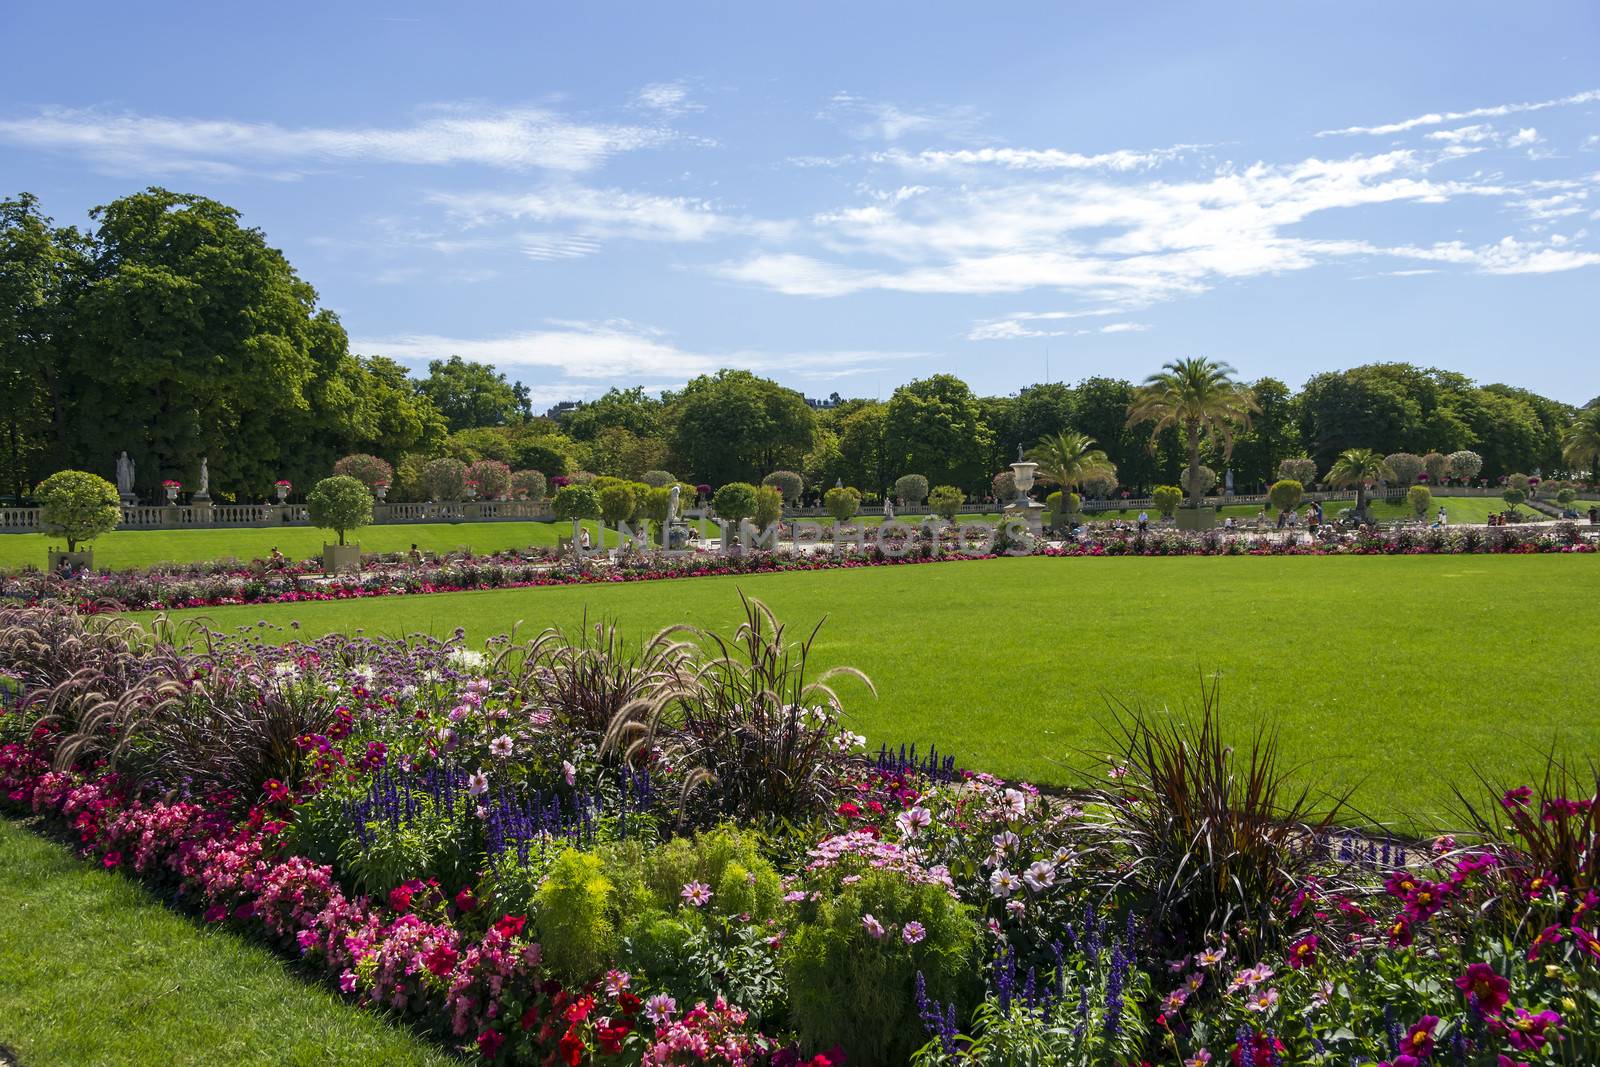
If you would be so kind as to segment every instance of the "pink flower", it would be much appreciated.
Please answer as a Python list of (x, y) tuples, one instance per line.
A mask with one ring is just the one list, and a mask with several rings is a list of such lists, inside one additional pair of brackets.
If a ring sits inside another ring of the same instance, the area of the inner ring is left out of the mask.
[(913, 920), (906, 923), (902, 931), (902, 939), (908, 945), (914, 945), (919, 943), (925, 938), (925, 928), (921, 923)]
[(662, 993), (649, 997), (644, 1004), (644, 1015), (653, 1025), (660, 1026), (670, 1021), (677, 1009), (674, 998), (669, 995)]
[(1252, 993), (1246, 1004), (1247, 1010), (1263, 1013), (1270, 1011), (1277, 1003), (1279, 996), (1277, 989), (1269, 988), (1262, 992)]
[(690, 905), (696, 907), (703, 907), (710, 903), (713, 895), (711, 888), (707, 884), (697, 881), (693, 881), (683, 886), (680, 895)]
[(105, 855), (102, 862), (105, 869), (113, 869), (120, 865), (123, 857), (121, 851), (112, 851)]
[(870, 913), (866, 913), (862, 919), (862, 924), (867, 933), (875, 939), (882, 940), (885, 936), (886, 932), (881, 922), (874, 916)]

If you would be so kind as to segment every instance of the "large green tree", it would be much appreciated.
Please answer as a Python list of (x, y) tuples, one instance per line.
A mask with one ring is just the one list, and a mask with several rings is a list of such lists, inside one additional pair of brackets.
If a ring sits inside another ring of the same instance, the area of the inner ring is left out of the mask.
[(1182, 433), (1186, 449), (1186, 481), (1191, 507), (1199, 508), (1203, 488), (1200, 476), (1202, 439), (1224, 461), (1230, 455), (1236, 430), (1248, 426), (1257, 405), (1249, 389), (1234, 381), (1229, 365), (1196, 356), (1171, 362), (1145, 380), (1130, 406), (1127, 421), (1129, 426), (1151, 425), (1151, 447), (1155, 445), (1162, 430), (1173, 427)]
[(801, 394), (748, 371), (726, 369), (696, 378), (670, 400), (667, 417), (671, 427), (668, 436), (675, 463), (694, 478), (714, 486), (733, 481), (756, 482), (771, 469), (800, 467), (812, 443), (815, 415)]
[(986, 487), (989, 479), (988, 462), (994, 443), (992, 432), (982, 421), (979, 403), (965, 382), (952, 375), (942, 374), (914, 381), (896, 390), (887, 405), (884, 427), (884, 450), (888, 475), (919, 474), (928, 477), (930, 484), (951, 484), (972, 493)]
[(453, 354), (448, 360), (430, 360), (428, 377), (419, 382), (417, 388), (443, 416), (452, 431), (507, 424), (527, 415), (524, 399), (505, 375), (486, 364), (465, 360)]
[(661, 400), (646, 395), (642, 386), (628, 389), (611, 388), (598, 399), (584, 404), (562, 418), (562, 431), (577, 441), (590, 441), (607, 429), (620, 428), (639, 438), (661, 437), (665, 406)]
[(1278, 465), (1283, 459), (1302, 454), (1304, 450), (1301, 442), (1294, 395), (1285, 383), (1275, 378), (1263, 377), (1250, 384), (1250, 389), (1258, 408), (1248, 427), (1236, 435), (1230, 464), (1235, 473), (1235, 484), (1243, 491), (1267, 485), (1277, 478)]

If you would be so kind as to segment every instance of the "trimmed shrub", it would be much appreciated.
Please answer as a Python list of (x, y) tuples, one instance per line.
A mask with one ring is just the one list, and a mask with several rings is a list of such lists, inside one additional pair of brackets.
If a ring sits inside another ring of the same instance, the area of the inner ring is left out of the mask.
[(1447, 469), (1450, 477), (1464, 483), (1469, 482), (1479, 474), (1483, 465), (1482, 457), (1477, 453), (1466, 450), (1450, 453), (1447, 459)]
[(755, 515), (757, 506), (757, 488), (746, 482), (730, 482), (718, 488), (712, 498), (712, 508), (718, 517), (733, 524)]
[(1062, 527), (1070, 523), (1081, 512), (1081, 499), (1077, 494), (1069, 491), (1064, 494), (1060, 491), (1054, 491), (1047, 496), (1046, 503), (1051, 513), (1051, 523), (1055, 526)]
[(352, 477), (361, 482), (370, 490), (381, 484), (392, 485), (394, 480), (394, 471), (390, 464), (379, 457), (363, 453), (358, 453), (345, 456), (336, 462), (333, 467), (333, 474)]
[[(1217, 485), (1218, 479), (1217, 473), (1208, 466), (1202, 465), (1195, 470), (1198, 480), (1198, 487), (1193, 490), (1197, 495), (1203, 495)], [(1189, 471), (1186, 467), (1179, 476), (1180, 487), (1187, 493), (1191, 491), (1189, 480)]]
[(764, 530), (781, 520), (785, 498), (778, 486), (764, 485), (756, 489), (753, 520), (758, 527)]
[(556, 975), (570, 982), (582, 983), (601, 973), (616, 956), (619, 945), (619, 912), (615, 883), (607, 876), (601, 856), (567, 849), (554, 860), (536, 895), (536, 923), (542, 948), (542, 960)]
[(479, 499), (490, 500), (499, 500), (508, 497), (511, 486), (511, 470), (507, 464), (499, 460), (485, 459), (471, 464), (469, 478), (476, 483)]
[(669, 472), (662, 470), (649, 470), (642, 473), (640, 477), (642, 483), (652, 488), (668, 487), (676, 481), (675, 477)]
[[(977, 993), (974, 973), (979, 947), (978, 927), (966, 908), (937, 885), (914, 883), (898, 872), (868, 869), (854, 882), (806, 906), (787, 943), (784, 966), (794, 1022), (803, 1048), (827, 1049), (839, 1044), (850, 1048), (850, 1063), (859, 1067), (906, 1064), (927, 1038), (917, 1018), (916, 991), (919, 972), (929, 1001), (955, 1003), (961, 1018)], [(913, 921), (924, 930), (920, 939), (908, 939), (903, 931)]]
[(1156, 487), (1152, 493), (1152, 502), (1163, 517), (1171, 518), (1181, 504), (1184, 497), (1183, 489), (1176, 486), (1166, 485)]
[(856, 515), (861, 503), (861, 493), (852, 487), (835, 487), (824, 493), (824, 506), (831, 517), (840, 522), (847, 521)]
[(1293, 479), (1281, 479), (1270, 487), (1268, 495), (1273, 507), (1279, 512), (1289, 511), (1294, 509), (1303, 497), (1304, 488), (1301, 482)]
[(456, 502), (465, 498), (470, 469), (464, 462), (450, 457), (441, 457), (427, 463), (420, 472), (420, 488), (429, 500), (436, 502)]
[(775, 488), (781, 493), (784, 503), (794, 506), (799, 503), (804, 489), (804, 481), (801, 475), (795, 472), (786, 470), (778, 470), (768, 474), (762, 480), (762, 485)]
[(1403, 486), (1413, 484), (1427, 469), (1423, 458), (1412, 453), (1398, 452), (1385, 456), (1385, 462), (1393, 473), (1396, 483)]
[(918, 474), (906, 474), (895, 480), (893, 490), (894, 496), (909, 507), (917, 507), (927, 498), (929, 491), (929, 483), (925, 476)]
[(1095, 499), (1104, 499), (1117, 489), (1119, 482), (1115, 475), (1110, 473), (1102, 473), (1085, 478), (1081, 487), (1088, 496)]
[(1527, 500), (1527, 490), (1509, 486), (1502, 492), (1501, 496), (1513, 511)]
[(1432, 493), (1428, 487), (1421, 485), (1415, 485), (1408, 490), (1407, 501), (1414, 515), (1419, 518), (1425, 517), (1432, 505)]
[(102, 477), (89, 472), (74, 470), (64, 470), (53, 474), (38, 485), (34, 494), (41, 508), (41, 519), (47, 532), (66, 537), (69, 552), (75, 552), (79, 543), (89, 541), (116, 528), (122, 516), (117, 488)]
[(569, 484), (559, 489), (552, 500), (552, 504), (557, 517), (575, 522), (587, 519), (598, 519), (601, 515), (601, 506), (599, 494), (589, 485)]
[(1425, 472), (1430, 483), (1443, 485), (1449, 476), (1449, 462), (1446, 456), (1437, 452), (1430, 452), (1422, 457)]
[(953, 521), (960, 512), (965, 502), (965, 496), (959, 488), (943, 485), (933, 489), (928, 498), (928, 503), (931, 510), (945, 519)]
[(1009, 503), (1015, 499), (1016, 493), (1015, 476), (1014, 472), (1008, 469), (994, 475), (991, 482), (991, 491), (996, 501), (1002, 504)]
[(346, 544), (346, 532), (370, 525), (373, 517), (373, 497), (368, 487), (354, 477), (345, 475), (335, 475), (318, 482), (307, 496), (306, 501), (310, 520), (316, 527), (336, 531), (340, 545)]
[(1308, 457), (1302, 456), (1283, 459), (1279, 463), (1277, 472), (1280, 480), (1291, 480), (1300, 482), (1303, 486), (1312, 485), (1317, 481), (1318, 473), (1316, 462)]
[(544, 499), (547, 491), (547, 482), (544, 474), (539, 471), (528, 469), (514, 472), (511, 476), (511, 492), (513, 497), (538, 502)]
[(612, 526), (631, 519), (639, 503), (633, 489), (627, 484), (620, 483), (607, 485), (599, 490), (598, 494), (601, 516), (604, 522)]

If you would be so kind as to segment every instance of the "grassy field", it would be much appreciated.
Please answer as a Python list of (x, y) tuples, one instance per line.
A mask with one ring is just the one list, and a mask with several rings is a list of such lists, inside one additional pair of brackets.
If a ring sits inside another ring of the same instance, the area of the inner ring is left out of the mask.
[(89, 865), (10, 820), (0, 819), (0, 1010), (0, 1040), (25, 1067), (149, 1064), (297, 1064), (362, 1063), (440, 1065), (459, 1062), (437, 1047), (369, 1012), (353, 1009), (324, 988), (301, 981), (271, 951), (177, 915), (131, 880)]
[(1044, 782), (1070, 784), (1092, 753), (1102, 753), (1108, 700), (1178, 708), (1194, 704), (1201, 675), (1221, 671), (1225, 714), (1240, 739), (1259, 721), (1279, 727), (1286, 757), (1322, 785), (1352, 787), (1363, 811), (1418, 829), (1448, 814), (1451, 783), (1469, 783), (1475, 769), (1519, 775), (1553, 742), (1580, 756), (1600, 752), (1600, 678), (1592, 670), (1594, 635), (1582, 608), (1600, 595), (1600, 561), (1588, 556), (1364, 557), (1017, 559), (565, 588), (487, 591), (368, 601), (214, 609), (205, 615), (220, 627), (300, 621), (301, 632), (446, 633), (461, 625), (475, 642), (521, 623), (524, 636), (552, 623), (570, 627), (584, 616), (616, 618), (629, 636), (644, 637), (675, 621), (729, 629), (740, 616), (739, 590), (766, 601), (795, 631), (827, 618), (816, 649), (820, 663), (857, 665), (878, 684), (879, 699), (851, 691), (847, 706), (872, 742), (935, 742), (969, 766)]
[[(285, 527), (278, 529), (236, 529), (155, 531), (121, 530), (102, 537), (93, 544), (97, 568), (118, 569), (168, 562), (266, 558), (275, 546), (294, 559), (318, 556), (327, 537), (322, 530), (305, 527)], [(445, 552), (466, 549), (481, 553), (531, 546), (551, 546), (571, 529), (566, 522), (479, 522), (375, 526), (362, 529), (356, 538), (368, 552), (404, 552), (414, 542), (427, 552)], [(0, 571), (13, 571), (28, 565), (44, 567), (49, 546), (64, 547), (58, 539), (42, 534), (0, 534)], [(1487, 498), (1443, 498), (1453, 522), (1482, 523), (1491, 510), (1502, 509), (1501, 502)], [(1386, 521), (1410, 514), (1403, 505), (1372, 504), (1375, 516)], [(1259, 508), (1241, 505), (1225, 508), (1223, 514), (1242, 519), (1253, 518)], [(1093, 520), (1135, 519), (1138, 511), (1094, 513)], [(716, 536), (715, 523), (702, 521), (702, 534)], [(861, 520), (872, 525), (882, 521), (881, 513), (863, 515)], [(595, 544), (599, 544), (596, 523), (587, 523)], [(982, 520), (984, 515), (962, 516), (960, 520)], [(1324, 508), (1331, 517), (1338, 512), (1337, 505)], [(1523, 508), (1523, 514), (1540, 519), (1539, 514)], [(922, 518), (922, 512), (909, 512), (907, 518)], [(616, 533), (610, 533), (607, 544), (616, 542)]]

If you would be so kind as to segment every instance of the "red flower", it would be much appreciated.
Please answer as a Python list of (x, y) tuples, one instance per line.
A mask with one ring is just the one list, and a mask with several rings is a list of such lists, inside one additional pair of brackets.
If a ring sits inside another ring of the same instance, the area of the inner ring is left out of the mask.
[(107, 869), (113, 869), (120, 865), (122, 861), (122, 855), (120, 851), (114, 851), (105, 855), (103, 859), (103, 866)]
[(1433, 1035), (1440, 1018), (1430, 1015), (1424, 1015), (1410, 1029), (1401, 1042), (1401, 1047), (1407, 1055), (1413, 1056), (1420, 1060), (1431, 1056), (1435, 1044)]
[(577, 1028), (574, 1024), (560, 1039), (558, 1051), (560, 1056), (560, 1062), (572, 1067), (577, 1067), (581, 1064), (585, 1050), (583, 1040), (577, 1033)]
[(388, 896), (388, 904), (394, 911), (403, 913), (410, 910), (413, 897), (422, 886), (419, 881), (411, 881), (398, 886), (391, 890)]
[(492, 1029), (487, 1029), (478, 1035), (476, 1042), (483, 1059), (494, 1059), (504, 1042), (504, 1036)]
[(860, 808), (854, 803), (850, 801), (845, 801), (838, 805), (836, 810), (838, 814), (847, 818), (854, 818), (860, 816)]
[(513, 939), (522, 933), (526, 924), (526, 916), (503, 915), (494, 925), (493, 929), (507, 940)]
[(435, 975), (442, 978), (450, 974), (459, 958), (459, 953), (453, 948), (448, 945), (441, 944), (434, 947), (424, 956), (424, 963), (428, 970)]

